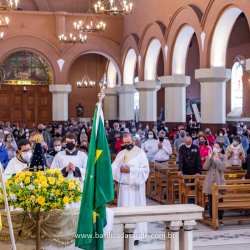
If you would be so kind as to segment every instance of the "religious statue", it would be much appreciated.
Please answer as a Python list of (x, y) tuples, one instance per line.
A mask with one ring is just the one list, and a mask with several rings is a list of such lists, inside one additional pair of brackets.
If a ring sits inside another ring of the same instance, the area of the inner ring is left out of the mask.
[(77, 117), (83, 117), (83, 106), (82, 108), (81, 103), (78, 104), (80, 105), (76, 108), (77, 112)]

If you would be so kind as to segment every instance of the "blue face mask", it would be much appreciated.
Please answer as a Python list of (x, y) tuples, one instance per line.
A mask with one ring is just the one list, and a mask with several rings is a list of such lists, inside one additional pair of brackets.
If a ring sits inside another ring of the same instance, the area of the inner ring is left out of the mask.
[(209, 135), (211, 133), (208, 131), (206, 131), (206, 134)]
[(181, 132), (183, 133), (180, 133), (180, 137), (184, 138), (185, 137), (185, 133)]
[(153, 135), (148, 135), (148, 138), (151, 139), (153, 138)]
[(238, 130), (237, 133), (238, 135), (242, 135), (243, 133), (243, 131), (242, 130)]
[(220, 149), (214, 148), (213, 149), (213, 153), (217, 152), (220, 153)]

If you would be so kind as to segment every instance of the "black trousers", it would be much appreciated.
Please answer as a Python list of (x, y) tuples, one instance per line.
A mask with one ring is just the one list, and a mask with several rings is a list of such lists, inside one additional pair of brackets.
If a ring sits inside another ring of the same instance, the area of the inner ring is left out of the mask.
[[(209, 206), (209, 212), (211, 219), (212, 217), (212, 195), (208, 194)], [(225, 210), (218, 210), (218, 216), (219, 220), (223, 219), (224, 211)], [(221, 198), (220, 200), (219, 198), (219, 203), (222, 203), (223, 202), (223, 198)]]

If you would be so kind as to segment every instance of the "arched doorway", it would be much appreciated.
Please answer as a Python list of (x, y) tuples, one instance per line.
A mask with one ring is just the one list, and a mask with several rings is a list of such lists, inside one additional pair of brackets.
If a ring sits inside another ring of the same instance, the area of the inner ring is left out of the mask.
[(36, 125), (40, 123), (47, 124), (51, 123), (52, 119), (52, 96), (49, 90), (49, 85), (53, 83), (52, 71), (50, 66), (46, 60), (40, 55), (34, 52), (25, 50), (18, 50), (7, 55), (1, 62), (1, 82), (0, 103), (1, 109), (0, 116), (0, 120), (4, 122), (18, 123), (20, 127), (24, 124), (31, 128), (35, 122)]

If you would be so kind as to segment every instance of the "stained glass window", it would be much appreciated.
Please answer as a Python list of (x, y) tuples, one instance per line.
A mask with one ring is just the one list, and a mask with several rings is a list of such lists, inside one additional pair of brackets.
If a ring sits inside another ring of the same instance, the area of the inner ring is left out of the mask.
[(1, 83), (4, 84), (18, 85), (19, 84), (40, 84), (44, 85), (48, 84), (52, 84), (52, 75), (51, 70), (46, 60), (42, 57), (34, 52), (21, 50), (23, 51), (17, 51), (8, 55), (1, 63)]
[(233, 67), (232, 69), (231, 88), (231, 105), (232, 110), (235, 108), (241, 107), (242, 109), (243, 105), (243, 68), (240, 64), (239, 62), (236, 62)]

